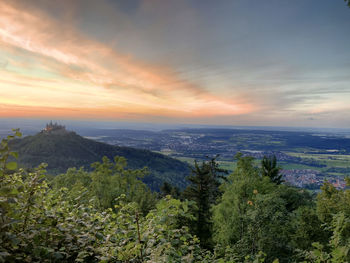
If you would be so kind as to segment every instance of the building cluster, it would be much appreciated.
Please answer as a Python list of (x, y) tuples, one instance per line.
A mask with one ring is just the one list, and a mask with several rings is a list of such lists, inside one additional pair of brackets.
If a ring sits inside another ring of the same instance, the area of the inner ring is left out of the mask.
[[(316, 168), (314, 169), (289, 169), (283, 170), (284, 180), (289, 183), (296, 186), (318, 189), (326, 180), (338, 188), (345, 188), (346, 186), (344, 178), (333, 174), (319, 168), (327, 168), (327, 165), (319, 160), (295, 156), (290, 155), (282, 151), (270, 150), (257, 150), (249, 136), (245, 139), (241, 141), (237, 139), (232, 142), (224, 136), (213, 136), (204, 132), (202, 133), (190, 133), (182, 131), (169, 131), (156, 134), (148, 134), (143, 136), (133, 137), (132, 135), (119, 137), (107, 137), (99, 140), (107, 143), (130, 147), (141, 148), (153, 151), (161, 152), (175, 158), (180, 157), (184, 157), (201, 160), (206, 156), (214, 156), (219, 154), (221, 160), (232, 161), (237, 152), (241, 152), (245, 156), (250, 156), (259, 160), (266, 156), (276, 155), (278, 162), (291, 163), (297, 165), (302, 165)], [(334, 157), (327, 157), (330, 159)]]
[(40, 132), (45, 133), (66, 133), (67, 131), (65, 127), (66, 126), (60, 125), (57, 123), (53, 123), (51, 120), (50, 123), (46, 124), (46, 127)]
[(342, 189), (346, 187), (346, 183), (343, 177), (327, 177), (319, 171), (318, 170), (308, 169), (292, 169), (290, 170), (282, 170), (281, 172), (283, 175), (283, 179), (287, 182), (293, 185), (300, 187), (314, 186), (315, 188), (319, 188), (326, 181), (327, 181), (339, 189)]

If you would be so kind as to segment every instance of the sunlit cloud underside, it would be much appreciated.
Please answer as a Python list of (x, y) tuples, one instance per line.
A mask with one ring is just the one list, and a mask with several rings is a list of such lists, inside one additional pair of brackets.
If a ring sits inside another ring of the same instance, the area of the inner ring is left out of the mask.
[[(315, 87), (318, 92), (326, 87), (317, 79), (311, 83), (283, 81), (286, 72), (277, 83), (274, 79), (264, 80), (253, 67), (251, 71), (251, 78), (247, 80), (249, 73), (249, 66), (242, 66), (241, 73), (220, 75), (218, 81), (184, 77), (175, 65), (143, 59), (132, 52), (118, 47), (118, 38), (114, 43), (100, 40), (81, 30), (70, 19), (64, 20), (60, 17), (52, 15), (45, 9), (19, 1), (0, 1), (0, 117), (19, 117), (103, 119), (117, 120), (122, 119), (140, 120), (185, 121), (227, 124), (253, 124), (266, 118), (266, 125), (284, 123), (288, 117), (291, 125), (296, 125), (299, 120), (312, 120), (317, 115), (320, 119), (330, 113), (348, 112), (349, 91), (344, 86), (349, 84), (349, 80), (342, 80), (341, 86), (344, 92), (332, 92), (315, 95)], [(69, 1), (63, 1), (62, 5), (68, 10), (72, 7)], [(303, 86), (302, 90), (310, 92), (298, 93), (297, 85)], [(203, 73), (210, 76), (212, 68), (208, 67)], [(268, 69), (266, 74), (281, 74), (280, 70), (270, 73)], [(150, 8), (141, 4), (141, 8)], [(176, 53), (172, 56), (182, 56)]]
[(80, 117), (98, 116), (110, 118), (139, 114), (145, 115), (149, 114), (173, 116), (196, 116), (241, 114), (250, 112), (255, 109), (252, 105), (237, 102), (232, 99), (219, 97), (195, 84), (180, 79), (168, 68), (150, 65), (137, 60), (128, 55), (123, 54), (101, 43), (88, 39), (71, 28), (53, 20), (41, 13), (32, 13), (18, 9), (13, 5), (3, 2), (0, 5), (0, 26), (1, 50), (6, 54), (7, 66), (3, 68), (0, 80), (1, 84), (0, 114), (14, 116), (29, 115), (46, 116), (56, 115)]

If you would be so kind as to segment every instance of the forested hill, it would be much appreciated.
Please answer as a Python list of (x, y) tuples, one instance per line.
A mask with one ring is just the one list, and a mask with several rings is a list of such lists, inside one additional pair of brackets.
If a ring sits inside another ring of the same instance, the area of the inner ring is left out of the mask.
[(133, 169), (138, 168), (148, 167), (151, 173), (142, 180), (153, 189), (157, 190), (164, 180), (183, 189), (187, 183), (185, 177), (190, 174), (188, 165), (178, 160), (151, 151), (125, 147), (114, 146), (107, 144), (84, 138), (74, 132), (52, 133), (41, 132), (33, 136), (28, 136), (22, 139), (14, 140), (11, 146), (12, 149), (18, 152), (19, 156), (18, 163), (24, 167), (35, 167), (41, 163), (48, 163), (47, 171), (54, 175), (65, 172), (69, 168), (74, 167), (78, 168), (82, 166), (89, 168), (91, 163), (101, 160), (104, 155), (111, 159), (117, 156), (122, 156), (126, 158), (128, 163), (128, 167)]

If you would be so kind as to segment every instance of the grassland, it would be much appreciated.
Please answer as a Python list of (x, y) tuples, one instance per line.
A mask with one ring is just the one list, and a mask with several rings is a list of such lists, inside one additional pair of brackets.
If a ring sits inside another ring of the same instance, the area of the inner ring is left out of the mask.
[(308, 169), (317, 170), (321, 171), (323, 169), (321, 168), (308, 165), (294, 163), (284, 162), (282, 161), (277, 164), (284, 169), (288, 170), (297, 169), (295, 170), (304, 169)]
[[(234, 171), (234, 170), (236, 167), (236, 161), (232, 160), (233, 161), (225, 161), (220, 160), (216, 161), (218, 162), (220, 168), (228, 170), (230, 172)], [(185, 157), (176, 157), (176, 159), (177, 159), (184, 162), (188, 163), (189, 165), (193, 165), (195, 160), (196, 160), (195, 158)], [(260, 160), (254, 160), (255, 165), (258, 166), (260, 165)], [(196, 161), (200, 161), (202, 160), (198, 160)]]
[(285, 152), (286, 154), (297, 157), (313, 159), (323, 164), (327, 165), (327, 168), (334, 167), (343, 168), (350, 167), (350, 155), (326, 154), (319, 154), (291, 152)]

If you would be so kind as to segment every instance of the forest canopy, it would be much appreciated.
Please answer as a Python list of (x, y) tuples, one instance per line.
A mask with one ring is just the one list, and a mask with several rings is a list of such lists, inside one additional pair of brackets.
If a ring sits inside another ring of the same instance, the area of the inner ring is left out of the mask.
[(221, 262), (350, 262), (350, 189), (340, 190), (326, 182), (316, 196), (306, 190), (287, 185), (280, 180), (278, 166), (274, 157), (266, 157), (260, 166), (254, 165), (253, 158), (237, 154), (237, 168), (229, 175), (218, 167), (215, 158), (195, 164), (189, 177), (189, 185), (183, 192), (168, 184), (162, 187), (162, 192), (152, 192), (140, 179), (148, 173), (146, 169), (127, 169), (127, 159), (116, 157), (112, 160), (106, 158), (92, 164), (91, 170), (72, 168), (52, 179), (47, 176), (44, 163), (33, 170), (18, 169), (15, 159), (19, 156), (9, 148), (8, 142), (22, 135), (17, 129), (13, 134), (2, 140), (0, 150), (0, 262), (7, 262)]

